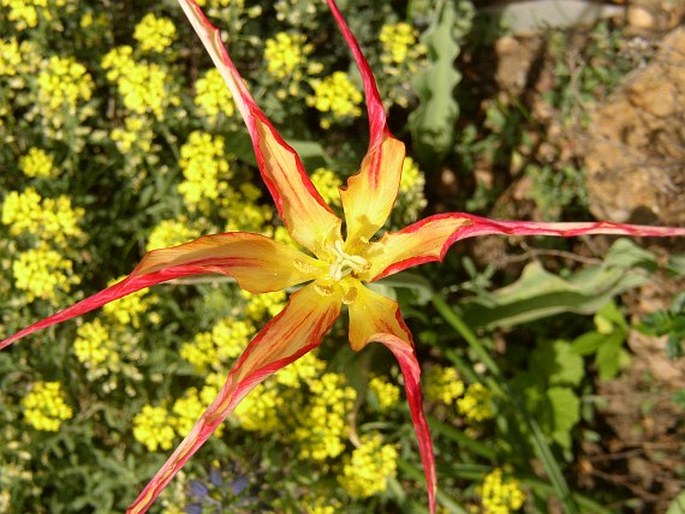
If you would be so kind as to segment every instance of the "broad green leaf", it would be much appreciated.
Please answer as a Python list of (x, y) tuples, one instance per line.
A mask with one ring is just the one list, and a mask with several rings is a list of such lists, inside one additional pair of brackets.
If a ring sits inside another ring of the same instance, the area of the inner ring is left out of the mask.
[(594, 331), (591, 331), (583, 334), (575, 339), (572, 343), (572, 348), (578, 355), (587, 356), (596, 353), (599, 348), (606, 337), (604, 335)]
[(544, 376), (548, 385), (553, 386), (565, 385), (568, 386), (576, 386), (580, 383), (584, 375), (584, 366), (582, 357), (573, 350), (571, 344), (565, 341), (560, 340), (551, 343), (538, 345), (531, 355), (529, 368), (532, 373), (539, 375)]
[(553, 421), (553, 429), (552, 436), (554, 440), (566, 449), (570, 449), (572, 444), (571, 437), (571, 431), (576, 424), (580, 421), (580, 401), (576, 394), (570, 388), (564, 387), (552, 387), (547, 392), (547, 397), (551, 405)]
[(640, 286), (649, 281), (649, 272), (653, 272), (657, 267), (657, 258), (651, 253), (638, 247), (628, 239), (619, 239), (613, 244), (604, 261), (598, 265), (588, 267), (574, 273), (568, 278), (562, 278), (545, 270), (539, 263), (533, 262), (526, 266), (519, 280), (512, 284), (491, 293), (483, 292), (462, 304), (462, 317), (469, 320), (470, 326), (484, 326), (490, 328), (497, 326), (509, 326), (532, 321), (564, 312), (572, 312), (582, 314), (593, 314), (603, 307), (615, 296), (627, 290)]
[(616, 332), (607, 335), (597, 351), (595, 362), (597, 366), (600, 380), (604, 381), (609, 380), (615, 377), (624, 363), (625, 358), (622, 354), (622, 349), (625, 336), (624, 332)]
[[(463, 5), (452, 1), (438, 2), (434, 10), (435, 15), (433, 24), (424, 34), (421, 41), (427, 48), (429, 63), (427, 69), (415, 77), (414, 86), (420, 100), (420, 106), (410, 115), (409, 122), (415, 153), (422, 162), (433, 161), (435, 155), (441, 156), (451, 149), (455, 136), (455, 123), (459, 114), (459, 107), (454, 97), (454, 89), (462, 76), (455, 68), (454, 62), (460, 51), (458, 37), (466, 33), (470, 28), (470, 18), (457, 10), (465, 11)], [(467, 18), (469, 23), (464, 24)]]

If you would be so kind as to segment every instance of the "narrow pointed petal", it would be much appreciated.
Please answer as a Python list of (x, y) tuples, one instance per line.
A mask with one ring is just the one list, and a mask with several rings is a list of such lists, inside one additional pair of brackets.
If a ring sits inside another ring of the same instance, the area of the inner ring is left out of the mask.
[(350, 30), (339, 9), (334, 0), (327, 0), (329, 7), (340, 30), (353, 56), (362, 78), (369, 121), (370, 135), (369, 149), (380, 145), (385, 138), (390, 135), (386, 123), (386, 115), (373, 73), (359, 46), (358, 42)]
[(326, 302), (310, 285), (293, 294), (286, 308), (266, 325), (251, 342), (232, 368), (223, 387), (216, 398), (198, 420), (191, 431), (181, 443), (127, 511), (131, 514), (145, 513), (173, 477), (251, 390), (266, 378), (319, 345), (323, 336), (330, 328), (340, 313), (340, 299), (329, 297)]
[(442, 260), (449, 247), (457, 241), (471, 237), (487, 235), (573, 237), (583, 235), (625, 235), (633, 237), (658, 237), (685, 236), (685, 228), (622, 224), (604, 221), (592, 222), (559, 222), (555, 223), (523, 221), (494, 220), (464, 213), (447, 213), (431, 216), (394, 233), (386, 233), (378, 242), (373, 244), (365, 256), (372, 263), (372, 267), (362, 278), (366, 281), (371, 282), (417, 265), (428, 262)]
[(250, 134), (261, 175), (272, 196), (280, 214), (294, 239), (307, 248), (316, 253), (332, 233), (340, 230), (340, 220), (331, 210), (314, 187), (305, 171), (300, 158), (293, 148), (284, 141), (256, 103), (244, 83), (222, 42), (219, 30), (209, 22), (195, 1), (191, 0), (178, 0), (181, 6), (230, 90)]
[(334, 0), (328, 0), (328, 4), (343, 36), (353, 56), (362, 78), (369, 121), (370, 139), (367, 154), (363, 161), (359, 172), (348, 179), (347, 187), (341, 190), (341, 198), (345, 214), (347, 227), (347, 240), (354, 244), (357, 240), (367, 241), (383, 226), (394, 204), (399, 187), (405, 151), (402, 143), (392, 137), (387, 126), (385, 110), (372, 71), (361, 50), (357, 41), (347, 25)]
[(429, 499), (430, 512), (435, 514), (437, 482), (433, 449), (428, 425), (424, 414), (420, 381), (420, 368), (413, 349), (412, 336), (401, 316), (398, 304), (391, 300), (360, 285), (354, 302), (349, 305), (349, 337), (353, 349), (359, 350), (371, 342), (383, 343), (395, 356), (403, 373), (406, 393), (423, 463)]
[(86, 313), (141, 289), (177, 278), (201, 274), (220, 274), (233, 276), (242, 288), (254, 293), (277, 291), (312, 279), (318, 271), (316, 260), (288, 245), (276, 242), (259, 234), (237, 232), (205, 236), (179, 246), (151, 251), (144, 256), (140, 263), (127, 278), (55, 314), (35, 323), (0, 342), (1, 349), (22, 338), (40, 330)]

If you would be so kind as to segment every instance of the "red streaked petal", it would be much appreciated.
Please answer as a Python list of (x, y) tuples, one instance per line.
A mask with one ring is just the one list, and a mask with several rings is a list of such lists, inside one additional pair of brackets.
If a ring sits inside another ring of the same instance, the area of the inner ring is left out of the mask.
[(314, 187), (305, 171), (301, 161), (295, 150), (284, 141), (251, 96), (222, 42), (218, 29), (209, 22), (194, 0), (178, 0), (182, 8), (230, 90), (248, 129), (253, 145), (261, 175), (271, 194), (282, 218), (285, 222), (293, 238), (311, 251), (316, 252), (323, 246), (332, 232), (340, 230), (341, 221), (331, 210)]
[(399, 187), (403, 162), (405, 153), (403, 144), (392, 137), (387, 127), (385, 112), (372, 71), (362, 52), (356, 39), (350, 30), (334, 0), (328, 0), (328, 4), (343, 36), (353, 56), (362, 78), (369, 120), (370, 138), (367, 154), (363, 161), (359, 172), (348, 179), (347, 187), (341, 190), (341, 198), (345, 214), (347, 227), (347, 240), (352, 246), (347, 248), (351, 251), (359, 240), (368, 241), (383, 225), (389, 215), (396, 198)]
[(412, 336), (401, 316), (397, 303), (359, 284), (355, 301), (349, 305), (349, 337), (353, 349), (359, 350), (371, 342), (380, 342), (390, 349), (397, 359), (404, 377), (405, 389), (420, 450), (428, 490), (430, 510), (434, 514), (436, 507), (436, 494), (437, 482), (432, 444), (429, 430), (423, 410), (420, 382), (420, 368), (413, 349)]
[(322, 337), (330, 328), (340, 313), (341, 303), (337, 297), (321, 297), (311, 284), (291, 295), (288, 305), (258, 333), (235, 363), (217, 397), (202, 415), (189, 433), (127, 511), (130, 514), (139, 514), (147, 511), (158, 496), (173, 477), (251, 390), (266, 378), (319, 345)]
[(360, 171), (348, 179), (346, 188), (341, 188), (340, 193), (342, 203), (345, 214), (347, 233), (346, 239), (347, 243), (346, 247), (347, 251), (354, 253), (356, 247), (361, 247), (384, 225), (391, 211), (398, 193), (405, 153), (404, 144), (388, 135), (378, 146), (369, 150), (362, 163)]
[(40, 330), (91, 311), (120, 298), (144, 288), (174, 279), (199, 274), (224, 274), (234, 277), (241, 287), (253, 293), (277, 291), (312, 279), (318, 271), (317, 261), (288, 245), (274, 241), (259, 234), (237, 232), (204, 236), (179, 246), (151, 251), (144, 256), (140, 263), (127, 278), (55, 314), (35, 323), (0, 342), (1, 349), (22, 338)]
[(328, 0), (328, 4), (343, 36), (348, 46), (352, 53), (357, 66), (360, 72), (364, 89), (370, 128), (370, 134), (369, 149), (373, 148), (381, 144), (385, 136), (390, 136), (386, 122), (386, 116), (382, 101), (380, 97), (373, 73), (359, 46), (358, 42), (350, 30), (334, 0)]
[(604, 221), (592, 222), (559, 222), (555, 223), (524, 221), (495, 220), (464, 213), (447, 213), (431, 216), (413, 224), (395, 233), (386, 233), (377, 243), (373, 243), (364, 256), (372, 263), (371, 269), (361, 277), (367, 281), (373, 281), (422, 263), (442, 260), (449, 247), (457, 241), (471, 237), (489, 235), (545, 236), (572, 237), (583, 235), (625, 235), (635, 237), (664, 237), (685, 235), (685, 228), (622, 224)]

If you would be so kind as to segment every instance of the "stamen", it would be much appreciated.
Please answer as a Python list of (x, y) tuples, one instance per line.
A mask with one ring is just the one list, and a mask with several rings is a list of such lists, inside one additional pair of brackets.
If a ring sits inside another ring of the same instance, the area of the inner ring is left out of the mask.
[(334, 256), (335, 260), (329, 267), (329, 275), (334, 281), (338, 281), (351, 274), (365, 271), (369, 269), (370, 265), (367, 260), (360, 256), (347, 254), (344, 250), (342, 241), (338, 239), (334, 243), (332, 247), (329, 247), (331, 252)]

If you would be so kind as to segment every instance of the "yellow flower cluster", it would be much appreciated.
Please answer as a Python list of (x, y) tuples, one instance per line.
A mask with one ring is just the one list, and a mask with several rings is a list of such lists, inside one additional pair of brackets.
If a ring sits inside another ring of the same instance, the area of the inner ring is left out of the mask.
[(240, 185), (238, 191), (226, 184), (222, 190), (220, 206), (220, 213), (227, 221), (225, 231), (241, 231), (260, 232), (264, 233), (268, 230), (266, 226), (267, 222), (271, 220), (273, 216), (273, 211), (271, 207), (267, 205), (259, 205), (257, 202), (261, 195), (260, 190), (250, 183), (244, 183)]
[(109, 370), (113, 371), (117, 369), (120, 359), (116, 349), (116, 344), (110, 337), (109, 330), (97, 319), (92, 322), (85, 323), (77, 329), (76, 339), (74, 343), (74, 352), (78, 361), (84, 365), (88, 370), (95, 374), (92, 378), (96, 375), (106, 374)]
[(251, 319), (255, 321), (260, 321), (266, 316), (272, 318), (282, 310), (286, 303), (286, 292), (283, 290), (274, 292), (259, 294), (254, 294), (241, 289), (241, 296), (247, 300), (245, 308), (245, 314)]
[(207, 117), (211, 123), (216, 123), (221, 113), (228, 117), (233, 116), (235, 109), (234, 100), (219, 71), (215, 68), (211, 68), (202, 75), (195, 83), (195, 93), (194, 102), (197, 107), (200, 114)]
[(188, 226), (188, 222), (184, 217), (177, 220), (162, 220), (150, 233), (146, 247), (147, 251), (179, 245), (199, 237), (199, 231)]
[(262, 383), (256, 386), (254, 390), (236, 407), (234, 414), (240, 426), (246, 430), (258, 432), (262, 434), (268, 434), (278, 429), (282, 423), (279, 417), (279, 413), (283, 408), (285, 404), (284, 397), (272, 381), (267, 384)]
[(307, 43), (306, 35), (299, 33), (278, 32), (274, 38), (266, 39), (264, 57), (267, 63), (267, 71), (273, 77), (279, 80), (288, 78), (296, 81), (302, 79), (302, 66), (307, 62), (307, 56), (313, 52), (314, 48), (311, 43)]
[(19, 32), (29, 28), (35, 28), (41, 19), (51, 21), (54, 17), (53, 10), (56, 8), (61, 8), (69, 3), (73, 3), (73, 0), (0, 0), (0, 6), (9, 9), (6, 15), (9, 20), (15, 22), (15, 26)]
[(81, 238), (85, 236), (78, 226), (79, 219), (83, 218), (85, 211), (81, 208), (72, 208), (70, 199), (63, 195), (55, 199), (44, 199), (30, 186), (22, 193), (13, 191), (8, 194), (2, 207), (2, 224), (9, 226), (10, 234), (17, 236), (25, 232), (40, 236), (41, 239), (63, 245), (68, 238)]
[(151, 13), (147, 13), (135, 27), (133, 37), (139, 42), (139, 46), (141, 50), (161, 53), (172, 44), (176, 36), (176, 29), (171, 19), (164, 17), (158, 17)]
[(504, 480), (502, 468), (496, 468), (486, 476), (482, 485), (479, 489), (479, 493), (482, 499), (483, 511), (484, 514), (508, 514), (521, 508), (525, 501), (525, 493), (521, 488), (518, 480), (512, 478)]
[(43, 64), (38, 75), (38, 102), (46, 119), (53, 127), (58, 128), (64, 124), (65, 113), (72, 116), (76, 115), (78, 103), (90, 100), (94, 89), (94, 82), (84, 66), (76, 61), (73, 57), (65, 57), (53, 56), (47, 62)]
[(311, 81), (311, 85), (314, 91), (314, 95), (307, 98), (307, 104), (313, 107), (324, 114), (320, 122), (321, 127), (325, 129), (330, 128), (333, 120), (357, 117), (361, 115), (361, 110), (359, 106), (363, 99), (362, 95), (350, 80), (345, 72), (338, 71), (321, 80), (316, 79)]
[(368, 385), (376, 400), (378, 407), (381, 411), (386, 411), (397, 405), (399, 403), (400, 395), (400, 391), (399, 387), (387, 381), (383, 377), (376, 376), (371, 379)]
[(58, 174), (58, 170), (54, 167), (54, 160), (53, 156), (42, 149), (34, 147), (29, 148), (28, 152), (19, 159), (19, 166), (22, 171), (27, 177), (32, 178), (38, 177), (45, 178), (55, 177)]
[(122, 98), (125, 108), (135, 114), (153, 114), (157, 120), (163, 121), (165, 109), (171, 105), (176, 105), (180, 104), (180, 98), (168, 91), (167, 84), (172, 82), (166, 69), (155, 63), (137, 62), (132, 58), (133, 48), (125, 45), (115, 48), (103, 56), (101, 63), (102, 68), (108, 71), (106, 76), (109, 81), (116, 82), (118, 91)]
[(26, 298), (30, 302), (38, 298), (50, 301), (56, 305), (57, 292), (69, 292), (71, 286), (80, 283), (80, 278), (72, 274), (72, 262), (62, 256), (57, 252), (48, 248), (47, 244), (42, 243), (36, 248), (30, 249), (19, 254), (19, 258), (13, 262), (12, 269), (15, 280), (15, 287), (26, 292)]
[(403, 226), (416, 220), (421, 212), (427, 206), (427, 201), (424, 195), (425, 177), (414, 160), (410, 157), (405, 157), (403, 162), (401, 179), (398, 198), (400, 206), (402, 210), (402, 218), (400, 221)]
[(0, 76), (15, 76), (18, 72), (22, 62), (22, 58), (19, 44), (14, 37), (9, 40), (0, 39)]
[(241, 8), (244, 6), (244, 0), (197, 0), (197, 4), (202, 7), (206, 7), (204, 6), (215, 8), (223, 7), (227, 7), (231, 5)]
[(325, 370), (326, 366), (325, 362), (318, 358), (313, 352), (309, 352), (284, 368), (278, 371), (275, 377), (278, 384), (291, 388), (300, 388), (303, 383), (309, 383), (318, 376)]
[(191, 388), (185, 391), (184, 396), (176, 400), (171, 411), (176, 415), (175, 422), (175, 429), (179, 436), (184, 437), (188, 434), (197, 420), (208, 405), (202, 404), (197, 388)]
[[(149, 309), (150, 305), (154, 300), (144, 299), (150, 289), (145, 288), (103, 306), (103, 312), (112, 319), (123, 325), (130, 325), (136, 328), (140, 328), (141, 316)], [(108, 282), (107, 287), (112, 286), (126, 277), (120, 277)]]
[(34, 383), (30, 392), (23, 398), (21, 402), (24, 412), (25, 421), (37, 430), (50, 431), (54, 432), (58, 431), (63, 421), (70, 419), (73, 415), (72, 409), (66, 404), (65, 400), (66, 396), (59, 382), (49, 382), (39, 381)]
[(318, 168), (311, 174), (310, 178), (314, 186), (327, 204), (332, 205), (339, 206), (341, 202), (339, 192), (339, 188), (343, 183), (335, 172), (326, 168)]
[(469, 386), (463, 398), (457, 399), (457, 406), (460, 413), (468, 420), (474, 422), (480, 422), (493, 417), (494, 413), (492, 401), (492, 392), (483, 385), (479, 383), (474, 383)]
[(322, 496), (306, 497), (302, 499), (301, 505), (304, 510), (305, 514), (335, 514), (342, 511), (342, 506), (339, 501), (326, 495), (327, 496)]
[(195, 335), (193, 342), (181, 344), (180, 357), (192, 364), (197, 369), (198, 373), (202, 373), (209, 367), (213, 369), (223, 369), (223, 364), (239, 356), (245, 348), (255, 332), (255, 327), (250, 321), (236, 320), (230, 316), (216, 323), (211, 332), (202, 332)]
[(301, 444), (300, 457), (316, 461), (323, 461), (330, 457), (337, 457), (345, 450), (344, 439), (348, 430), (345, 419), (352, 409), (356, 398), (356, 391), (352, 388), (345, 385), (345, 379), (343, 375), (335, 373), (325, 373), (319, 378), (309, 380), (309, 388), (311, 396), (311, 401), (301, 412), (297, 413), (298, 421), (294, 434), (294, 439)]
[(177, 188), (184, 198), (186, 204), (191, 211), (199, 208), (202, 212), (209, 212), (213, 203), (229, 185), (224, 181), (232, 177), (228, 161), (224, 158), (225, 151), (224, 138), (200, 131), (194, 131), (189, 136), (188, 140), (180, 149), (181, 156), (179, 164), (185, 179)]
[(134, 152), (144, 154), (151, 152), (153, 143), (154, 135), (151, 126), (150, 121), (143, 116), (139, 115), (125, 116), (123, 127), (116, 127), (111, 132), (111, 138), (115, 143), (120, 152), (125, 155)]
[(448, 405), (453, 405), (455, 401), (464, 393), (465, 386), (456, 369), (451, 367), (445, 367), (437, 365), (430, 368), (425, 374), (423, 389), (426, 398), (431, 401), (438, 402)]
[(381, 56), (381, 61), (385, 63), (391, 63), (400, 64), (412, 57), (412, 50), (416, 44), (418, 35), (418, 31), (406, 22), (400, 22), (395, 24), (385, 24), (381, 29), (379, 38), (382, 44), (383, 52)]
[(358, 498), (367, 498), (386, 490), (388, 478), (396, 476), (398, 453), (396, 448), (391, 445), (384, 444), (380, 433), (362, 436), (360, 446), (353, 451), (351, 456), (345, 459), (342, 471), (337, 480), (350, 496)]
[(155, 451), (159, 448), (162, 450), (168, 450), (172, 448), (175, 436), (174, 427), (175, 422), (172, 416), (167, 412), (166, 408), (160, 406), (156, 407), (147, 405), (133, 418), (133, 435), (135, 439), (143, 444), (150, 451)]

